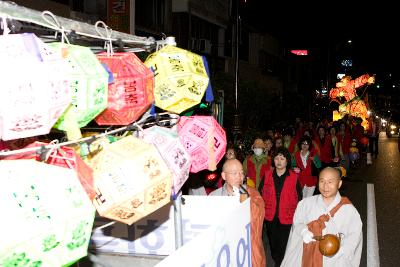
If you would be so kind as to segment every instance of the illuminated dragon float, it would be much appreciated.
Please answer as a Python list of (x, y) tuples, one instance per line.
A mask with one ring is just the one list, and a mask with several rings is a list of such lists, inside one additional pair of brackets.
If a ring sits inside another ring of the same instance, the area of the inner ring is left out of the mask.
[[(354, 117), (358, 117), (362, 118), (362, 126), (366, 129), (368, 129), (368, 111), (367, 104), (357, 94), (357, 90), (365, 85), (373, 84), (375, 81), (375, 77), (365, 74), (353, 80), (352, 80), (351, 76), (345, 76), (336, 84), (336, 88), (331, 89), (329, 94), (331, 101), (339, 102), (339, 106), (338, 110), (333, 111), (333, 120), (336, 121), (342, 118), (347, 114), (348, 114)], [(341, 102), (344, 97), (345, 101)]]

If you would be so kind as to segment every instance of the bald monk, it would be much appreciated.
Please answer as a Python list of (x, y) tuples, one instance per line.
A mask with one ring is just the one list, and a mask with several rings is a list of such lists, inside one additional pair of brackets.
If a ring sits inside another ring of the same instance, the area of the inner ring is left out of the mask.
[(210, 193), (210, 196), (234, 196), (234, 188), (240, 189), (241, 185), (248, 192), (250, 199), (250, 211), (251, 229), (252, 267), (266, 267), (266, 259), (262, 239), (262, 231), (265, 209), (263, 200), (258, 191), (251, 187), (243, 185), (244, 175), (243, 167), (240, 161), (236, 159), (227, 159), (223, 166), (221, 175), (223, 180), (225, 180), (225, 184), (220, 188)]
[[(359, 214), (356, 209), (346, 197), (342, 197), (338, 191), (342, 184), (340, 170), (330, 167), (326, 167), (320, 172), (318, 185), (321, 194), (306, 198), (300, 201), (296, 209), (284, 259), (281, 266), (286, 267), (347, 267), (359, 266), (362, 249), (362, 222)], [(341, 233), (341, 241), (340, 248), (336, 254), (330, 257), (324, 256), (319, 252), (319, 242), (312, 237), (328, 234), (332, 234), (336, 235)]]

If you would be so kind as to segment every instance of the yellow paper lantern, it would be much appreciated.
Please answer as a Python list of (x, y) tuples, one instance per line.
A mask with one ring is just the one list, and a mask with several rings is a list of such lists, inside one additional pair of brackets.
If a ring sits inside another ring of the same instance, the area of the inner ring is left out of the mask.
[(90, 160), (90, 164), (94, 171), (94, 183), (97, 194), (92, 202), (101, 216), (122, 222), (130, 225), (170, 202), (171, 189), (172, 185), (172, 175), (155, 146), (132, 136), (129, 136), (107, 145)]
[(173, 46), (167, 45), (158, 51), (150, 55), (145, 61), (145, 65), (153, 70), (155, 78), (155, 87), (154, 91), (155, 105), (160, 108), (178, 114), (200, 103), (209, 82), (209, 78), (201, 56), (186, 50)]

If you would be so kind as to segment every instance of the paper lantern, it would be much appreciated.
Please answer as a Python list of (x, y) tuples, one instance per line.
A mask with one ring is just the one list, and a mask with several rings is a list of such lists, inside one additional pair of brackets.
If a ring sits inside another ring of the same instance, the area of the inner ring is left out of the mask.
[(128, 125), (135, 121), (149, 109), (154, 99), (153, 93), (154, 81), (153, 73), (141, 62), (139, 58), (132, 53), (117, 53), (107, 56), (107, 53), (101, 53), (96, 56), (102, 63), (106, 64), (113, 74), (114, 82), (108, 86), (108, 105), (106, 110), (96, 117), (95, 121), (100, 125)]
[[(95, 194), (93, 182), (93, 172), (91, 168), (77, 155), (74, 149), (66, 146), (60, 146), (62, 147), (55, 148), (48, 151), (48, 155), (47, 159), (42, 159), (41, 157), (46, 155), (41, 155), (40, 151), (34, 151), (8, 156), (3, 159), (7, 160), (28, 159), (34, 159), (38, 161), (42, 161), (48, 164), (58, 166), (75, 170), (81, 184), (85, 190), (90, 199), (94, 198)], [(26, 148), (39, 147), (49, 145), (48, 143), (40, 142), (37, 141), (25, 147)]]
[(161, 207), (170, 202), (171, 189), (172, 183), (172, 175), (166, 164), (161, 157), (155, 146), (132, 136), (129, 136), (104, 146), (101, 151), (91, 159), (90, 163), (94, 171), (95, 186), (97, 194), (93, 202), (99, 214), (104, 217), (122, 222), (130, 225)]
[(2, 219), (0, 250), (0, 266), (67, 266), (79, 259), (86, 256), (95, 214), (95, 209), (78, 181), (76, 171), (31, 160), (0, 160), (0, 208), (6, 216)]
[(358, 98), (353, 98), (353, 100), (346, 102), (343, 104), (339, 106), (339, 111), (342, 115), (347, 114), (351, 115), (355, 117), (359, 117), (363, 120), (361, 124), (366, 130), (369, 129), (368, 114), (368, 110), (366, 105), (364, 101)]
[(168, 45), (158, 51), (150, 55), (145, 61), (145, 65), (149, 67), (154, 71), (155, 81), (154, 95), (155, 99), (155, 105), (160, 108), (178, 114), (200, 103), (209, 82), (209, 79), (201, 56), (186, 50)]
[(183, 146), (179, 139), (177, 131), (173, 129), (165, 128), (157, 126), (153, 126), (155, 127), (148, 128), (144, 130), (144, 140), (155, 145), (161, 156), (169, 168), (172, 173), (173, 177), (173, 191), (175, 195), (178, 192), (188, 178), (189, 174), (189, 170), (191, 165), (191, 160), (190, 156)]
[(68, 120), (72, 120), (76, 121), (79, 127), (84, 127), (98, 115), (107, 108), (108, 92), (108, 80), (109, 76), (107, 72), (91, 50), (86, 47), (75, 45), (70, 45), (59, 43), (51, 43), (50, 46), (60, 53), (63, 53), (68, 66), (68, 72), (70, 79), (70, 86), (72, 94), (72, 103), (56, 123), (54, 127), (60, 130), (66, 130), (68, 127)]
[(341, 113), (340, 113), (336, 110), (334, 110), (333, 113), (333, 121), (337, 121), (341, 119), (343, 118), (341, 117), (343, 117)]
[(192, 159), (191, 172), (195, 173), (205, 169), (212, 171), (216, 170), (216, 164), (224, 157), (227, 142), (226, 138), (226, 134), (224, 130), (212, 116), (192, 116), (188, 117), (180, 117), (178, 124), (178, 131), (180, 139), (185, 148), (190, 154)]
[(33, 34), (23, 33), (25, 34), (13, 34), (0, 36), (0, 71), (1, 75), (0, 84), (0, 139), (8, 140), (40, 135), (48, 134), (51, 128), (71, 102), (71, 97), (66, 68), (66, 64), (58, 54), (53, 52), (49, 47)]

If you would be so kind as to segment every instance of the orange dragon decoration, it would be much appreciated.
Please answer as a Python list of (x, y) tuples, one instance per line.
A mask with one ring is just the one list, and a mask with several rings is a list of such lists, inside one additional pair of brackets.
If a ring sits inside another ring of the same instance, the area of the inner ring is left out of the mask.
[[(366, 103), (358, 96), (356, 90), (361, 87), (367, 84), (373, 84), (375, 81), (375, 77), (365, 74), (353, 80), (352, 80), (351, 76), (345, 76), (336, 84), (336, 88), (331, 89), (329, 95), (332, 101), (339, 102), (339, 108), (333, 112), (333, 119), (337, 120), (341, 119), (344, 115), (348, 114), (353, 116), (362, 118), (362, 125), (366, 130), (368, 127), (368, 111)], [(340, 98), (344, 97), (345, 101), (343, 104), (340, 100)]]

